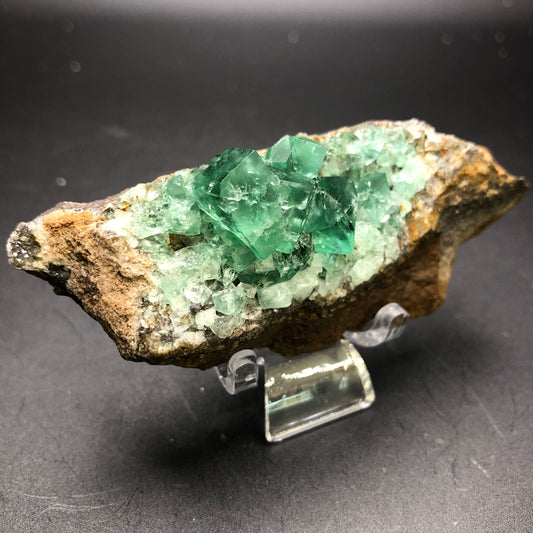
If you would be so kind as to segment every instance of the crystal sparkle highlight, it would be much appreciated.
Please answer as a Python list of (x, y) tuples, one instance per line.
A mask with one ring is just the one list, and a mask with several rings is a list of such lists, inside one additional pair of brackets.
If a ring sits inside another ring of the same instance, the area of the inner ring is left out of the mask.
[(239, 148), (229, 149), (213, 158), (209, 164), (181, 171), (152, 183), (138, 185), (121, 196), (120, 208), (107, 211), (109, 229), (127, 237), (130, 244), (147, 253), (152, 262), (157, 291), (150, 298), (166, 307), (173, 330), (182, 334), (200, 332), (225, 338), (244, 323), (244, 314), (252, 315), (259, 310), (288, 307), (307, 298), (327, 297), (368, 280), (383, 266), (395, 260), (400, 254), (399, 240), (405, 235), (405, 217), (411, 211), (411, 198), (423, 189), (431, 172), (419, 154), (408, 130), (384, 128), (373, 125), (353, 131), (340, 131), (322, 138), (320, 143), (304, 136), (285, 136), (265, 152)]

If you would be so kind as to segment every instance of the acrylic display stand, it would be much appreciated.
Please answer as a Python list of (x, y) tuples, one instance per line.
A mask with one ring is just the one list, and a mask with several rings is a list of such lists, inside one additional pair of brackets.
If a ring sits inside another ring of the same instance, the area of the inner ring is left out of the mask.
[[(228, 393), (235, 394), (256, 386), (262, 374), (264, 382), (265, 437), (268, 442), (277, 442), (371, 406), (375, 399), (375, 394), (367, 368), (356, 347), (371, 347), (379, 345), (399, 336), (404, 329), (409, 314), (397, 303), (390, 303), (380, 309), (373, 320), (362, 331), (345, 331), (342, 340), (332, 347), (272, 364), (255, 350), (243, 350), (234, 354), (228, 362), (216, 367), (218, 377)], [(264, 372), (260, 372), (260, 367), (264, 367)]]

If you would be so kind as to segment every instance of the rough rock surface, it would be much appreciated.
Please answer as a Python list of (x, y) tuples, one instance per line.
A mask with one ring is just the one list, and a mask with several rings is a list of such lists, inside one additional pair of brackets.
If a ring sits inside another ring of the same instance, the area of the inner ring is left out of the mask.
[[(181, 344), (179, 339), (158, 333), (157, 320), (147, 328), (143, 321), (143, 310), (147, 304), (145, 296), (153, 285), (152, 264), (148, 256), (129, 246), (125, 238), (103, 229), (104, 211), (120, 195), (87, 204), (62, 203), (27, 223), (21, 222), (9, 238), (6, 248), (11, 265), (50, 281), (57, 293), (72, 296), (93, 318), (97, 319), (116, 343), (121, 354), (126, 359), (157, 364), (174, 364), (205, 369), (227, 360), (237, 350), (248, 347), (269, 347), (288, 356), (319, 349), (335, 342), (345, 330), (358, 328), (368, 321), (382, 305), (394, 301), (399, 303), (415, 318), (429, 314), (444, 301), (456, 249), (463, 242), (479, 233), (519, 201), (527, 189), (526, 180), (509, 175), (493, 158), (487, 149), (449, 135), (436, 133), (431, 127), (420, 122), (393, 123), (375, 122), (382, 127), (397, 127), (402, 124), (411, 124), (425, 132), (423, 157), (434, 172), (423, 190), (412, 199), (413, 210), (408, 214), (406, 237), (401, 243), (401, 255), (394, 263), (386, 265), (369, 280), (348, 291), (325, 298), (308, 299), (284, 309), (263, 310), (261, 318), (222, 340), (213, 334), (197, 345)], [(310, 135), (317, 142), (323, 135)], [(348, 131), (353, 128), (342, 128), (337, 131)]]

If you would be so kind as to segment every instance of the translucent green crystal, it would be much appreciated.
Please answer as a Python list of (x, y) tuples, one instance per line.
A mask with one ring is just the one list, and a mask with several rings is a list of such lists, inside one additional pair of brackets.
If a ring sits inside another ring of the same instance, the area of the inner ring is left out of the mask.
[(319, 143), (305, 137), (284, 136), (262, 156), (252, 149), (232, 148), (218, 155), (206, 166), (179, 172), (150, 184), (137, 186), (125, 193), (110, 218), (109, 224), (152, 259), (154, 279), (158, 280), (159, 293), (151, 297), (167, 308), (173, 331), (192, 339), (208, 330), (221, 337), (229, 336), (236, 328), (245, 327), (247, 313), (254, 313), (259, 309), (283, 308), (307, 298), (325, 297), (368, 280), (386, 264), (400, 256), (400, 241), (405, 233), (405, 217), (409, 213), (413, 196), (423, 189), (431, 172), (418, 152), (411, 132), (403, 128), (387, 128), (371, 125), (324, 136)]
[(165, 210), (165, 218), (168, 228), (171, 233), (185, 235), (197, 235), (201, 233), (201, 229), (202, 219), (199, 210), (195, 208), (195, 200), (191, 193), (191, 189), (187, 185), (182, 174), (174, 174), (165, 185), (162, 195), (165, 201), (165, 205), (169, 205)]
[(193, 194), (203, 212), (211, 218), (216, 228), (226, 230), (229, 237), (236, 245), (247, 245), (258, 258), (264, 259), (273, 253), (276, 248), (275, 236), (282, 214), (279, 198), (286, 192), (281, 185), (278, 175), (272, 168), (265, 164), (256, 151), (236, 148), (227, 150), (213, 159), (207, 167), (197, 175), (194, 184)]
[(239, 286), (232, 286), (215, 293), (214, 292), (212, 297), (214, 306), (217, 311), (226, 315), (236, 315), (241, 312), (246, 302), (246, 293), (244, 289)]
[(289, 254), (277, 252), (273, 255), (273, 263), (279, 275), (278, 281), (284, 281), (290, 279), (298, 272), (304, 269), (309, 265), (313, 250), (313, 243), (311, 235), (308, 233), (302, 233), (293, 251)]
[(357, 210), (357, 195), (355, 185), (351, 180), (337, 176), (323, 177), (318, 179), (318, 186), (315, 191), (308, 217), (304, 224), (303, 229), (311, 234), (316, 252), (339, 254), (349, 254), (353, 253), (355, 224), (355, 214)]
[(279, 169), (285, 172), (299, 174), (309, 178), (313, 178), (317, 176), (322, 164), (327, 151), (326, 147), (307, 138), (295, 136), (285, 136), (267, 150), (265, 161), (275, 168)]
[(231, 242), (237, 246), (243, 245), (249, 247), (258, 259), (266, 259), (275, 252), (291, 253), (302, 233), (317, 187), (317, 176), (327, 151), (324, 146), (305, 138), (286, 136), (268, 151), (264, 160), (254, 150), (230, 149), (217, 156), (195, 178), (193, 192), (194, 198), (203, 212), (211, 218), (216, 228), (225, 232)]
[(259, 304), (263, 309), (280, 308), (290, 307), (292, 300), (292, 296), (285, 285), (286, 284), (281, 283), (258, 289), (258, 298)]
[(357, 185), (357, 190), (361, 204), (365, 209), (366, 214), (373, 225), (378, 226), (388, 220), (389, 216), (389, 208), (392, 202), (390, 191), (385, 172), (369, 172), (362, 176)]

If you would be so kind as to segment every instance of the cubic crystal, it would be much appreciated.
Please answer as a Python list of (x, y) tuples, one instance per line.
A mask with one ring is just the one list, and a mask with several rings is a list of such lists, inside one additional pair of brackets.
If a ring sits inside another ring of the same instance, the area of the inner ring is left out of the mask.
[(247, 299), (245, 291), (239, 286), (231, 286), (223, 290), (215, 293), (212, 296), (215, 309), (219, 312), (226, 315), (237, 315), (242, 311)]
[(343, 254), (351, 254), (353, 250), (355, 225), (355, 214), (357, 210), (357, 195), (354, 183), (350, 180), (343, 177), (334, 176), (330, 177), (322, 177), (318, 179), (318, 186), (315, 191), (312, 206), (308, 217), (304, 224), (303, 229), (311, 233), (315, 251), (324, 253)]
[(327, 148), (307, 138), (295, 136), (283, 136), (277, 143), (267, 150), (265, 161), (275, 168), (291, 173), (299, 174), (309, 178), (313, 178), (317, 176), (327, 152)]
[(380, 121), (342, 128), (321, 135), (285, 137), (267, 151), (230, 149), (199, 168), (185, 169), (126, 190), (122, 194), (85, 204), (63, 203), (29, 222), (21, 222), (9, 238), (7, 250), (10, 264), (49, 280), (58, 292), (70, 295), (104, 326), (126, 359), (204, 368), (225, 362), (237, 350), (266, 346), (290, 356), (327, 347), (348, 328), (360, 328), (386, 300), (398, 301), (415, 316), (427, 315), (443, 302), (456, 248), (516, 204), (527, 190), (527, 182), (506, 172), (484, 147), (444, 134), (417, 120), (402, 122)]
[(373, 126), (351, 131), (342, 131), (318, 143), (303, 136), (284, 136), (263, 155), (251, 149), (232, 148), (216, 156), (208, 165), (177, 173), (151, 186), (131, 189), (122, 199), (126, 207), (114, 217), (132, 217), (132, 223), (121, 222), (131, 238), (152, 258), (162, 297), (168, 306), (170, 319), (177, 322), (190, 313), (194, 322), (181, 326), (190, 334), (208, 329), (222, 338), (243, 324), (241, 314), (247, 305), (268, 309), (289, 307), (292, 303), (316, 296), (326, 297), (344, 285), (353, 285), (370, 279), (385, 263), (394, 261), (400, 253), (398, 241), (404, 230), (403, 221), (410, 210), (412, 197), (424, 187), (430, 172), (402, 129), (392, 130)]

